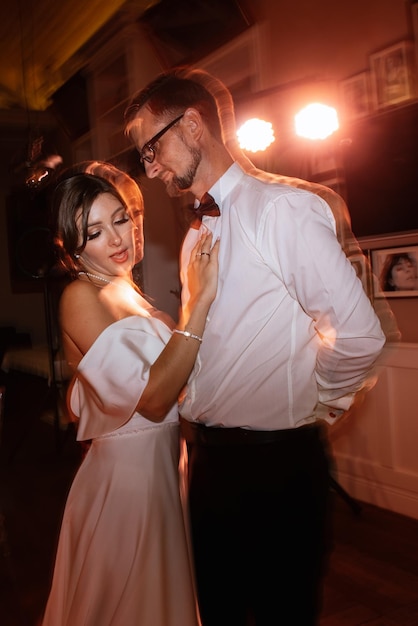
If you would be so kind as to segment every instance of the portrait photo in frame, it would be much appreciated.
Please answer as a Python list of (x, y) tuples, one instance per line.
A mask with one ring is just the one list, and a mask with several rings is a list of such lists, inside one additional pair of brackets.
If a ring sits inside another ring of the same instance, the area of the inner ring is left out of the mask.
[(407, 41), (403, 41), (371, 55), (370, 56), (373, 100), (374, 108), (379, 109), (405, 102), (416, 97), (416, 87), (414, 81), (414, 56), (413, 51), (414, 47), (413, 42)]
[(342, 115), (345, 120), (353, 120), (361, 118), (368, 115), (371, 110), (370, 75), (368, 71), (364, 71), (340, 82), (340, 90), (342, 110)]
[(374, 297), (380, 297), (393, 298), (418, 297), (418, 245), (413, 245), (394, 248), (388, 248), (376, 249), (371, 251), (371, 262), (373, 272), (377, 279), (374, 285)]

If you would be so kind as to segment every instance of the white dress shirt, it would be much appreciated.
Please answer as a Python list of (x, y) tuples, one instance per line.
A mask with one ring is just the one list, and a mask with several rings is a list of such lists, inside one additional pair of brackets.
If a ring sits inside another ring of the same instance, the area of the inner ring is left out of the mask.
[[(372, 367), (386, 342), (380, 324), (361, 283), (336, 238), (334, 217), (328, 204), (315, 194), (285, 185), (263, 181), (244, 173), (238, 164), (233, 164), (209, 191), (220, 207), (221, 217), (203, 217), (202, 228), (211, 230), (216, 238), (220, 238), (218, 294), (209, 311), (202, 344), (180, 408), (182, 417), (212, 426), (239, 427), (261, 430), (277, 430), (297, 427), (320, 418), (332, 422), (350, 407), (357, 391), (370, 381)], [(190, 228), (184, 241), (181, 263), (183, 304), (188, 298), (186, 267), (200, 231)]]

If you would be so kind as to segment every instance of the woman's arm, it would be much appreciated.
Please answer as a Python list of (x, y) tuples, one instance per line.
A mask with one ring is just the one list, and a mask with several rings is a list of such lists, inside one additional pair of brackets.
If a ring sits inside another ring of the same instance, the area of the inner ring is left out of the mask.
[[(191, 372), (200, 346), (199, 340), (175, 332), (159, 357), (151, 367), (148, 383), (137, 405), (137, 410), (145, 417), (156, 420), (163, 419), (167, 413), (176, 401)], [(202, 236), (192, 251), (188, 270), (191, 295), (187, 317), (181, 319), (178, 326), (179, 330), (185, 330), (199, 337), (203, 336), (207, 315), (211, 304), (215, 298), (217, 289), (219, 240), (211, 249), (212, 234)]]

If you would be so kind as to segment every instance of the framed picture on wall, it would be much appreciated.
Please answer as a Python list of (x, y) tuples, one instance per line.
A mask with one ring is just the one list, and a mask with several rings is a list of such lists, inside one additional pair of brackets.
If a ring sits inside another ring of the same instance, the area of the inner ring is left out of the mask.
[(366, 116), (370, 113), (371, 109), (370, 80), (369, 72), (364, 71), (345, 80), (341, 81), (340, 88), (342, 112), (344, 119), (349, 120), (357, 119)]
[(418, 2), (414, 2), (411, 6), (412, 21), (413, 29), (414, 41), (415, 63), (415, 68), (418, 69)]
[(413, 42), (408, 41), (404, 41), (370, 55), (370, 59), (373, 99), (374, 107), (378, 109), (404, 102), (412, 99), (416, 97), (416, 87), (414, 81), (414, 67)]
[(418, 245), (413, 245), (394, 248), (376, 249), (371, 251), (371, 258), (372, 268), (377, 280), (374, 286), (374, 296), (390, 298), (418, 297)]
[(366, 251), (362, 254), (358, 254), (352, 255), (348, 257), (358, 277), (361, 281), (364, 289), (368, 296), (371, 297), (371, 277), (370, 266), (368, 262), (367, 252)]

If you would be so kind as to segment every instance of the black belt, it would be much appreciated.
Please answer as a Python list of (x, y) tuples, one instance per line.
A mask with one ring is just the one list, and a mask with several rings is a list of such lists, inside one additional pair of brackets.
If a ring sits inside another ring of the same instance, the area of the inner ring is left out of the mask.
[(180, 417), (180, 422), (181, 432), (186, 442), (194, 444), (210, 446), (235, 445), (245, 444), (249, 445), (258, 444), (266, 444), (280, 442), (289, 442), (297, 438), (313, 436), (318, 436), (320, 432), (320, 425), (316, 423), (308, 424), (297, 428), (280, 430), (269, 430), (263, 431), (240, 428), (230, 428), (208, 427), (203, 424), (195, 422), (191, 422)]

